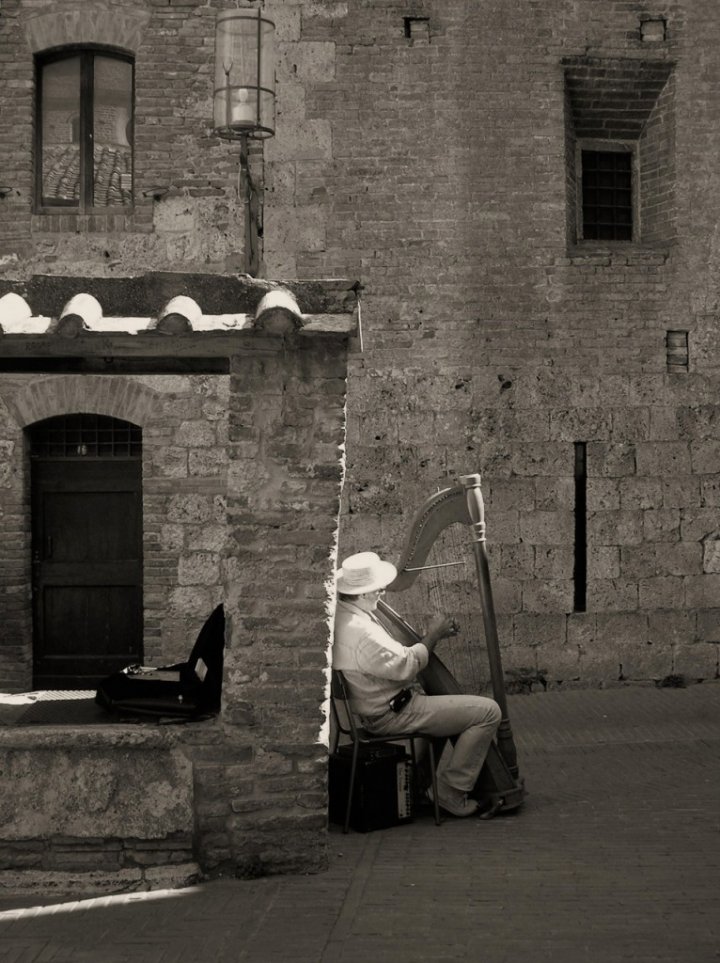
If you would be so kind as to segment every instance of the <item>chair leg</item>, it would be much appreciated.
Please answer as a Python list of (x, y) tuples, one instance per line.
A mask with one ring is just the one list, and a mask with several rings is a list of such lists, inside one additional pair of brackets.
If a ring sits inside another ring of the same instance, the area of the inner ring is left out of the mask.
[(415, 741), (411, 736), (408, 740), (410, 747), (411, 758), (413, 769), (414, 778), (417, 774), (417, 755)]
[(353, 747), (348, 794), (343, 831), (346, 835), (349, 831), (349, 827), (353, 797), (356, 776), (356, 772), (359, 748), (359, 743), (354, 740)]
[(428, 739), (428, 746), (432, 785), (435, 822), (437, 826), (441, 826), (441, 821), (438, 794), (437, 778), (435, 760), (435, 752), (432, 739)]

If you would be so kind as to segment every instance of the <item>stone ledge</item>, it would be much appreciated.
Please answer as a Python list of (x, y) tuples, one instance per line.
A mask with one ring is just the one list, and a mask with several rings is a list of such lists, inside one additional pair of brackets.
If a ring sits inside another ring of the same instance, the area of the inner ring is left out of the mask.
[(332, 279), (272, 281), (252, 278), (246, 275), (197, 274), (166, 272), (153, 272), (137, 276), (105, 277), (34, 275), (25, 279), (0, 278), (0, 298), (11, 293), (27, 303), (30, 316), (57, 320), (78, 294), (97, 303), (106, 318), (146, 318), (159, 319), (170, 304), (181, 305), (183, 315), (190, 306), (191, 321), (199, 314), (206, 316), (248, 316), (254, 318), (265, 302), (276, 300), (278, 295), (301, 316), (355, 316), (357, 305), (357, 283), (344, 279)]
[(178, 727), (157, 728), (157, 726), (120, 725), (84, 726), (8, 726), (0, 728), (0, 749), (77, 749), (118, 747), (125, 749), (173, 749), (183, 741)]
[(613, 244), (591, 241), (584, 241), (570, 247), (565, 258), (560, 259), (560, 263), (573, 266), (613, 267), (636, 266), (658, 266), (666, 263), (670, 257), (670, 247), (665, 245), (652, 245), (639, 242), (626, 242), (620, 241)]

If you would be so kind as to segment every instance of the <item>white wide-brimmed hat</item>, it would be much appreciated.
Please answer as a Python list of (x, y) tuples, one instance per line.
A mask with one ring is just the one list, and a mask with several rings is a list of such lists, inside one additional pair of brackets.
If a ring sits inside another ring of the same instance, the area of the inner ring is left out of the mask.
[(395, 580), (397, 573), (396, 567), (391, 563), (383, 561), (375, 552), (363, 552), (348, 557), (343, 561), (342, 566), (337, 573), (337, 587), (338, 591), (345, 594), (358, 595), (377, 590), (385, 587)]

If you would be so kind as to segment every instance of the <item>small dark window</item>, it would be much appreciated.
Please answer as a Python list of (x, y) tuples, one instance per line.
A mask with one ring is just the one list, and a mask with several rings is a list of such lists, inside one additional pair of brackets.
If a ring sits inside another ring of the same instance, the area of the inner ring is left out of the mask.
[(87, 209), (128, 206), (132, 204), (133, 172), (133, 62), (123, 55), (86, 49), (74, 49), (39, 59), (37, 66), (37, 106), (36, 129), (37, 142), (36, 201), (39, 208)]
[(583, 238), (587, 240), (633, 240), (632, 154), (625, 152), (582, 150), (582, 192)]
[(32, 430), (31, 458), (139, 458), (142, 451), (142, 433), (139, 427), (111, 417), (91, 414), (75, 414), (54, 417), (38, 423)]

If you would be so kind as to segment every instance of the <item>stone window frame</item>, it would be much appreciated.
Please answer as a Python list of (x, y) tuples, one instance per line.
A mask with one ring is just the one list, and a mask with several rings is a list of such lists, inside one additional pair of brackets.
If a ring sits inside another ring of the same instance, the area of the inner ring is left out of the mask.
[[(566, 197), (566, 242), (568, 253), (586, 253), (592, 248), (643, 247), (653, 251), (668, 250), (677, 237), (675, 118), (675, 62), (666, 55), (650, 59), (576, 54), (563, 57), (561, 63), (564, 79), (564, 146)], [(579, 200), (577, 146), (581, 149), (593, 141), (592, 149), (632, 148), (634, 159), (634, 227), (632, 240), (599, 240), (583, 238)]]
[[(131, 137), (131, 170), (130, 203), (96, 206), (92, 202), (88, 203), (83, 196), (86, 191), (90, 192), (92, 185), (88, 186), (87, 179), (80, 186), (80, 196), (78, 204), (43, 204), (42, 191), (43, 187), (42, 165), (43, 161), (42, 140), (42, 103), (40, 78), (43, 67), (47, 64), (61, 61), (78, 55), (82, 58), (88, 57), (103, 56), (130, 64), (132, 69), (130, 125), (134, 128), (136, 95), (135, 90), (135, 55), (131, 52), (108, 44), (88, 43), (72, 43), (48, 50), (37, 52), (34, 57), (35, 65), (34, 154), (35, 161), (34, 180), (34, 213), (38, 215), (68, 215), (73, 216), (93, 214), (110, 215), (127, 215), (133, 213), (135, 202), (135, 163), (133, 137)], [(87, 68), (81, 65), (80, 112), (88, 115), (91, 110), (90, 94), (82, 72)], [(95, 149), (94, 139), (89, 150)], [(86, 161), (93, 163), (92, 155)]]
[[(576, 195), (575, 202), (576, 236), (579, 244), (636, 244), (642, 240), (640, 209), (640, 167), (639, 144), (636, 140), (581, 138), (575, 142), (575, 185)], [(584, 238), (583, 209), (583, 184), (582, 155), (583, 151), (618, 153), (627, 153), (631, 155), (632, 222), (632, 232), (631, 239), (604, 240), (588, 239)]]
[[(109, 5), (103, 0), (84, 0), (74, 5), (56, 5), (41, 12), (29, 11), (20, 21), (29, 51), (35, 56), (63, 47), (96, 45), (121, 51), (134, 58), (136, 66), (152, 20), (152, 11), (130, 0), (126, 6)], [(33, 213), (33, 230), (62, 233), (82, 231), (119, 232), (134, 230), (142, 223), (142, 229), (150, 229), (153, 199), (143, 203), (142, 197), (136, 196), (133, 208), (95, 209), (95, 213), (83, 214), (73, 209), (56, 209), (44, 214)]]

